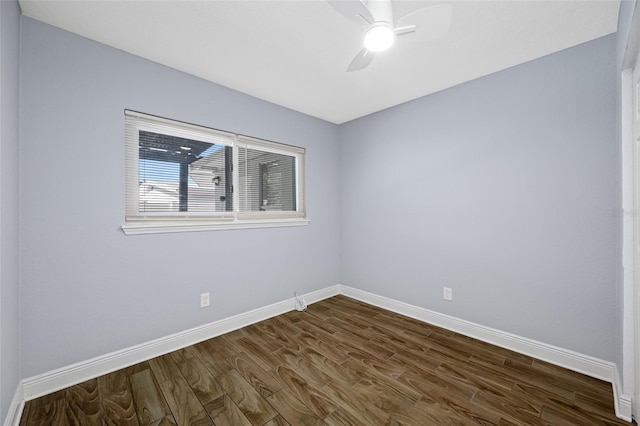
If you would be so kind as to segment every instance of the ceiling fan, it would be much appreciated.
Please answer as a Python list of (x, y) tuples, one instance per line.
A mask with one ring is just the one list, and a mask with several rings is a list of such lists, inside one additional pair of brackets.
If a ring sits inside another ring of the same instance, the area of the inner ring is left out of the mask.
[(371, 64), (377, 53), (392, 47), (396, 37), (412, 33), (418, 35), (420, 40), (434, 40), (445, 36), (448, 32), (451, 22), (452, 7), (448, 4), (443, 4), (421, 8), (395, 20), (393, 16), (393, 9), (391, 0), (370, 0), (365, 3), (361, 0), (326, 0), (334, 9), (344, 16), (367, 27), (364, 37), (364, 47), (356, 54), (347, 67), (347, 72), (362, 70)]

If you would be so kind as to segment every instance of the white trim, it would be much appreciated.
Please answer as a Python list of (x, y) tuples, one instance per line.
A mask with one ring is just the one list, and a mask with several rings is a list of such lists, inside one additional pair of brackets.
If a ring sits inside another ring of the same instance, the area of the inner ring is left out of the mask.
[(23, 384), (20, 382), (17, 387), (13, 398), (8, 411), (7, 415), (3, 424), (6, 426), (18, 426), (20, 422), (24, 406)]
[(633, 412), (632, 396), (638, 392), (637, 386), (636, 371), (639, 365), (635, 359), (634, 353), (637, 349), (638, 331), (635, 326), (638, 307), (635, 306), (636, 294), (637, 255), (636, 250), (638, 242), (638, 201), (636, 195), (636, 184), (638, 177), (636, 154), (637, 149), (633, 137), (633, 82), (631, 70), (624, 70), (621, 74), (621, 134), (622, 192), (622, 222), (623, 226), (622, 241), (622, 258), (623, 274), (621, 294), (622, 302), (622, 364), (619, 369), (622, 376), (616, 377), (617, 381), (614, 381), (614, 395), (626, 396), (627, 400), (619, 401), (616, 397), (616, 413), (626, 420), (632, 416)]
[[(98, 357), (54, 370), (23, 380), (24, 400), (30, 400), (85, 381), (120, 369), (203, 341), (220, 335), (290, 311), (295, 310), (295, 297), (283, 301), (201, 326)], [(313, 303), (339, 294), (339, 286), (335, 285), (303, 295), (309, 303)]]
[[(621, 213), (623, 230), (622, 235), (622, 264), (623, 270), (621, 295), (623, 316), (622, 333), (623, 355), (623, 364), (620, 369), (622, 373), (633, 372), (634, 364), (633, 354), (634, 350), (634, 281), (635, 267), (636, 225), (638, 208), (634, 193), (635, 182), (634, 173), (634, 153), (635, 149), (632, 135), (633, 131), (632, 112), (632, 79), (631, 72), (627, 70), (621, 73), (621, 114), (622, 118), (621, 131), (621, 159), (622, 177), (621, 181), (622, 209)], [(625, 374), (623, 381), (628, 386), (633, 383), (633, 374), (629, 375)]]
[[(636, 169), (635, 158), (635, 146), (632, 135), (633, 131), (633, 116), (632, 78), (631, 71), (627, 70), (621, 72), (621, 157), (622, 177), (621, 181), (622, 191), (622, 263), (623, 271), (621, 287), (622, 315), (622, 364), (617, 376), (613, 384), (614, 390), (614, 395), (634, 395), (634, 376), (635, 362), (634, 357), (636, 333), (634, 324), (635, 318), (634, 300), (636, 265), (637, 215), (638, 209), (635, 194)], [(620, 418), (631, 418), (631, 396), (627, 401), (620, 402), (616, 397), (616, 412)]]
[(612, 382), (612, 386), (614, 398), (614, 405), (615, 413), (617, 417), (632, 423), (632, 398), (630, 395), (622, 393), (622, 386), (619, 373), (617, 368), (614, 364), (614, 377)]
[(239, 229), (272, 228), (275, 227), (290, 227), (305, 226), (311, 222), (307, 219), (291, 218), (289, 219), (276, 219), (254, 220), (207, 222), (171, 221), (158, 221), (128, 220), (126, 224), (121, 227), (122, 231), (127, 235), (132, 235), (181, 232), (204, 231)]

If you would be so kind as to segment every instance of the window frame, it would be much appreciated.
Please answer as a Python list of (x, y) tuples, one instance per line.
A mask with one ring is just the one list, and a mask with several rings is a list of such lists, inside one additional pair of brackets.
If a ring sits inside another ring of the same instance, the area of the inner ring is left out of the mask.
[[(305, 161), (306, 149), (299, 147), (219, 130), (129, 110), (125, 110), (125, 222), (121, 228), (126, 235), (214, 230), (301, 226), (309, 224), (306, 213)], [(233, 210), (218, 212), (139, 212), (139, 134), (141, 130), (201, 141), (232, 147), (232, 184)], [(240, 202), (239, 148), (255, 149), (272, 153), (295, 157), (296, 211), (240, 211)]]

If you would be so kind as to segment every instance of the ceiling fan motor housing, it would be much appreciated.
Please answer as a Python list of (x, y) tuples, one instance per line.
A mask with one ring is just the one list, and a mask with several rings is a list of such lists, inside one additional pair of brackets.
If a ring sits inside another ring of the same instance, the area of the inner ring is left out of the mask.
[(371, 0), (367, 2), (367, 7), (371, 13), (376, 23), (381, 22), (386, 22), (393, 28), (394, 21), (393, 18), (393, 12), (391, 0)]

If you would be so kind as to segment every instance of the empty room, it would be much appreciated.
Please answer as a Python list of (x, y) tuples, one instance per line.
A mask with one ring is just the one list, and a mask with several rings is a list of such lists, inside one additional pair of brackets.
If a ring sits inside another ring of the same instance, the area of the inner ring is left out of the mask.
[(635, 0), (556, 1), (252, 0), (0, 0), (0, 420), (4, 426), (37, 425), (624, 425), (640, 419), (640, 181), (640, 7)]

